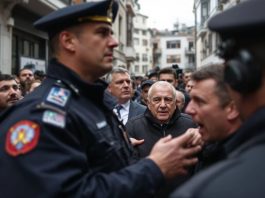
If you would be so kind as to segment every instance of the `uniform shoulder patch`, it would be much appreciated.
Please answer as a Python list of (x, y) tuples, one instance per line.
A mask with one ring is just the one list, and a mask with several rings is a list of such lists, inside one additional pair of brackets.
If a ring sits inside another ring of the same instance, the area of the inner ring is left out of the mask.
[(21, 154), (24, 154), (34, 149), (38, 143), (40, 134), (40, 128), (39, 124), (36, 123), (28, 120), (23, 120), (18, 122), (9, 129), (6, 138), (5, 146), (6, 152), (12, 156), (17, 156)]
[(70, 96), (70, 90), (63, 88), (55, 86), (53, 87), (52, 87), (48, 95), (46, 100), (50, 102), (60, 106), (63, 107), (65, 106)]
[(44, 123), (48, 123), (53, 125), (56, 126), (63, 128), (65, 127), (66, 119), (65, 120), (65, 115), (64, 115), (60, 113), (49, 110), (46, 110), (43, 115), (43, 119), (42, 119)]

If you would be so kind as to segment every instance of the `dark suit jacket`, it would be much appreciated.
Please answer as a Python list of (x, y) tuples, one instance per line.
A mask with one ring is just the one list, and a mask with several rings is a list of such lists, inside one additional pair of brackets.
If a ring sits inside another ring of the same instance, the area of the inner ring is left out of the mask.
[(144, 113), (146, 109), (146, 106), (144, 106), (136, 102), (132, 101), (130, 101), (129, 113), (128, 117), (128, 121), (134, 117), (138, 116), (139, 115)]

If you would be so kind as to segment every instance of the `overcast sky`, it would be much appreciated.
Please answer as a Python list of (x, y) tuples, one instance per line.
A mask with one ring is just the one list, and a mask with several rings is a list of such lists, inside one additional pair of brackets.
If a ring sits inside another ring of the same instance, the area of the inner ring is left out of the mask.
[(168, 29), (171, 30), (173, 29), (173, 25), (177, 20), (180, 24), (184, 23), (189, 26), (194, 25), (193, 4), (194, 0), (139, 0), (141, 7), (140, 13), (145, 15), (149, 17), (148, 19), (148, 23), (150, 28), (157, 28), (160, 30)]

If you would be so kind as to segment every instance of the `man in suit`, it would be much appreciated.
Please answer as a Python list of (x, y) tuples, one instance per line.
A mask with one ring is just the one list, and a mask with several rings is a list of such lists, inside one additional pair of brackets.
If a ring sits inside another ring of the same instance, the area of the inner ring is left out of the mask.
[(117, 115), (120, 121), (122, 121), (125, 126), (127, 122), (127, 121), (136, 116), (140, 114), (143, 114), (146, 108), (145, 106), (138, 104), (138, 103), (131, 100), (132, 96), (132, 81), (130, 76), (128, 70), (125, 69), (120, 67), (116, 67), (108, 74), (106, 80), (109, 84), (107, 89), (111, 95), (115, 97), (117, 100), (117, 104), (114, 108), (114, 111)]

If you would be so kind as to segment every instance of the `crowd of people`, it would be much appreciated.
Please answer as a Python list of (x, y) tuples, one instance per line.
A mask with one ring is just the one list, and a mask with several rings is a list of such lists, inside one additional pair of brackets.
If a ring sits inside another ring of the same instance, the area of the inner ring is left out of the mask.
[[(156, 67), (148, 72), (146, 76), (131, 76), (127, 69), (113, 66), (113, 49), (119, 45), (113, 36), (112, 25), (118, 13), (118, 2), (111, 0), (104, 0), (70, 6), (56, 11), (40, 19), (34, 24), (37, 29), (44, 31), (49, 35), (52, 58), (48, 66), (47, 74), (24, 67), (14, 76), (7, 74), (0, 74), (0, 175), (1, 179), (0, 192), (3, 197), (79, 197), (169, 197), (174, 198), (211, 197), (253, 197), (258, 198), (264, 197), (265, 193), (263, 186), (265, 175), (260, 171), (265, 163), (263, 156), (265, 149), (264, 123), (265, 67), (264, 50), (265, 4), (263, 0), (253, 0), (242, 3), (214, 17), (209, 23), (209, 28), (220, 34), (222, 41), (218, 54), (226, 61), (222, 64), (213, 64), (201, 67), (196, 70), (187, 69), (182, 71), (175, 64), (171, 67)], [(256, 8), (254, 17), (247, 18), (252, 8)], [(251, 27), (254, 31), (241, 31)]]
[(18, 73), (17, 75), (4, 74), (0, 73), (0, 112), (4, 111), (7, 108), (11, 106), (20, 100), (24, 98), (27, 94), (32, 92), (35, 88), (39, 86), (44, 78), (45, 78), (45, 74), (41, 71), (38, 70), (34, 72), (30, 69), (26, 67), (23, 67)]

